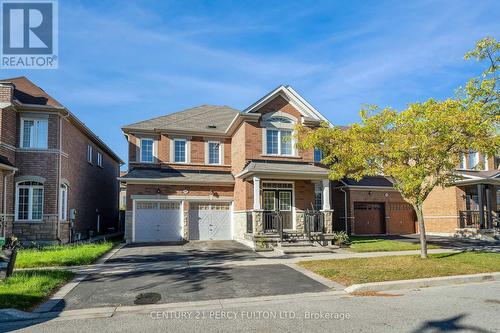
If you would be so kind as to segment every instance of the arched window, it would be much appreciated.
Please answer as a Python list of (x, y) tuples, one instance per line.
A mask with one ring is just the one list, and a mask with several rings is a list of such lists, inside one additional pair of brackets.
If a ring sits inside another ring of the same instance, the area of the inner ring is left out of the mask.
[(263, 144), (264, 142), (263, 150), (266, 155), (291, 156), (295, 156), (296, 152), (295, 147), (295, 143), (293, 137), (293, 129), (296, 122), (295, 118), (292, 116), (281, 112), (277, 112), (272, 114), (267, 114), (263, 116), (262, 127), (266, 128), (264, 131)]
[(67, 185), (63, 184), (60, 186), (59, 199), (59, 218), (62, 222), (67, 220), (67, 211), (68, 193), (68, 189)]
[(43, 217), (44, 188), (43, 183), (38, 182), (34, 181), (23, 181), (16, 184), (16, 220), (23, 221), (33, 220), (34, 221), (41, 221)]

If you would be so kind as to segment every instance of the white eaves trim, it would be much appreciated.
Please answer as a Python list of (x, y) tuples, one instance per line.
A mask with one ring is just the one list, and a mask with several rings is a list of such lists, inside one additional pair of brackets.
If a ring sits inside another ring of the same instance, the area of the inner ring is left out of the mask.
[(318, 111), (290, 86), (285, 86), (281, 85), (269, 93), (250, 106), (243, 111), (247, 113), (251, 113), (256, 111), (273, 99), (277, 96), (280, 95), (284, 97), (287, 100), (304, 116), (319, 120), (324, 121), (331, 125), (330, 121), (325, 117)]

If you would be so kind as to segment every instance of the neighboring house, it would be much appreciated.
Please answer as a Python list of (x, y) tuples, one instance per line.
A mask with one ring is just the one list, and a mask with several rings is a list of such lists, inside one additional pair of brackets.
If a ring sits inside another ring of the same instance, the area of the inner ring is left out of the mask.
[(454, 185), (444, 188), (439, 187), (434, 189), (424, 203), (423, 210), (426, 223), (426, 233), (448, 235), (455, 234), (469, 236), (481, 233), (494, 233), (494, 229), (500, 230), (498, 210), (500, 206), (500, 171), (496, 160), (474, 151), (461, 155), (460, 164), (455, 172), (462, 177)]
[(71, 229), (74, 237), (86, 237), (90, 234), (105, 233), (116, 229), (118, 221), (118, 200), (119, 184), (117, 180), (121, 160), (109, 147), (66, 108), (25, 77), (0, 80), (0, 170), (2, 175), (0, 183), (2, 223), (0, 230), (2, 236), (14, 235), (24, 241), (69, 241)]
[(312, 150), (300, 150), (296, 148), (292, 138), (294, 127), (298, 122), (313, 128), (328, 120), (315, 109), (290, 87), (280, 86), (241, 112), (230, 107), (204, 105), (126, 126), (122, 128), (129, 142), (129, 173), (119, 179), (126, 183), (127, 193), (125, 238), (129, 242), (138, 242), (221, 239), (251, 239), (260, 234), (276, 235), (278, 227), (275, 211), (279, 210), (282, 217), (282, 229), (291, 234), (304, 232), (305, 211), (309, 210), (322, 211), (325, 232), (332, 232), (332, 211), (330, 205), (330, 183), (327, 170), (319, 165), (320, 154)]
[(347, 230), (348, 233), (356, 235), (387, 235), (410, 234), (415, 233), (415, 229), (416, 215), (412, 206), (405, 201), (397, 190), (393, 188), (393, 184), (388, 178), (381, 176), (376, 177), (365, 177), (359, 181), (350, 180), (346, 179), (333, 183), (332, 201), (334, 210), (334, 230)]

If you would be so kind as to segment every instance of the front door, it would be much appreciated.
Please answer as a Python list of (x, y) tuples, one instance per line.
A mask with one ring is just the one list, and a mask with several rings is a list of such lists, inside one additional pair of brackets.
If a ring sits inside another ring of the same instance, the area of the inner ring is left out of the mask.
[(269, 211), (278, 211), (281, 213), (283, 224), (283, 229), (293, 229), (292, 212), (292, 190), (263, 190), (263, 204), (264, 210)]

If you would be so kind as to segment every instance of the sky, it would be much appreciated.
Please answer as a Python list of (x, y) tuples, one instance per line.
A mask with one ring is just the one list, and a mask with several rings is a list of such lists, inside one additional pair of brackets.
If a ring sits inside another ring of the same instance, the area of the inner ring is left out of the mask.
[(281, 84), (290, 85), (333, 123), (346, 125), (359, 120), (359, 111), (366, 103), (402, 109), (408, 103), (434, 98), (441, 99), (452, 96), (456, 88), (483, 70), (480, 63), (462, 60), (464, 53), (474, 47), (475, 41), (486, 36), (500, 37), (500, 1), (477, 0), (473, 1), (279, 1), (153, 1), (59, 0), (59, 68), (55, 70), (0, 70), (0, 79), (25, 75), (73, 112), (123, 159), (127, 160), (127, 143), (121, 131), (121, 126), (203, 104), (227, 105), (242, 110)]

